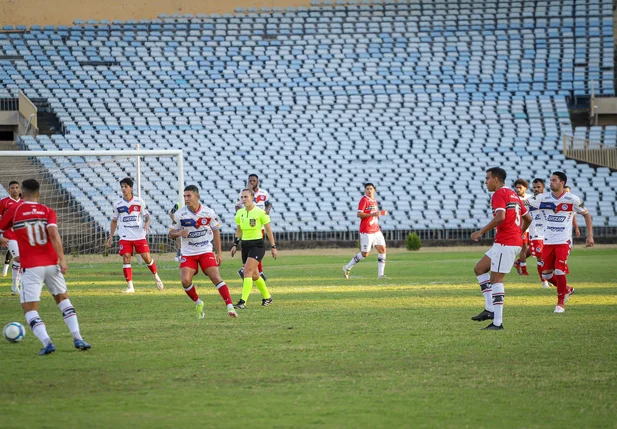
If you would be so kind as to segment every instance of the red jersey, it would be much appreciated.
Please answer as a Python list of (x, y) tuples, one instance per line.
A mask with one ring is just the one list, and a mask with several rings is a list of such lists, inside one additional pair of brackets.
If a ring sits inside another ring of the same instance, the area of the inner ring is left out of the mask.
[(12, 206), (0, 220), (0, 231), (5, 231), (9, 228), (12, 227), (16, 237), (20, 253), (21, 268), (32, 268), (42, 266), (56, 265), (58, 262), (58, 257), (48, 237), (47, 229), (52, 226), (57, 227), (57, 217), (55, 211), (50, 208), (39, 203), (31, 202), (24, 202), (21, 204)]
[[(380, 228), (378, 224), (378, 217), (371, 217), (373, 216), (361, 219), (360, 226), (360, 233), (367, 233), (369, 234), (379, 232)], [(378, 204), (376, 200), (372, 199), (367, 196), (363, 196), (359, 203), (358, 208), (358, 213), (364, 213), (368, 214), (373, 213), (378, 211)]]
[(527, 212), (526, 208), (523, 204), (519, 196), (511, 189), (504, 186), (498, 190), (493, 194), (491, 202), (494, 216), (500, 210), (505, 211), (505, 219), (501, 224), (497, 226), (497, 232), (495, 238), (495, 243), (511, 246), (523, 246), (521, 219)]
[[(0, 201), (0, 217), (1, 219), (11, 206), (15, 205), (19, 205), (23, 202), (21, 199), (15, 200), (9, 196), (1, 200)], [(4, 237), (10, 240), (16, 240), (15, 235), (12, 229), (7, 229), (4, 233)]]

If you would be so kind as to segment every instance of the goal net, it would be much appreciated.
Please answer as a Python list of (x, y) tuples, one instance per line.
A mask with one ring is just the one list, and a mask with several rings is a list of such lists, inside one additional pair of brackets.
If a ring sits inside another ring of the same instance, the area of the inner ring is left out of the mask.
[(135, 182), (133, 193), (143, 198), (151, 217), (150, 233), (147, 237), (152, 253), (176, 251), (176, 242), (168, 238), (168, 230), (170, 222), (169, 211), (174, 204), (182, 203), (183, 177), (182, 150), (131, 150), (131, 151), (0, 151), (0, 199), (8, 196), (9, 182), (14, 181), (21, 182), (27, 179), (36, 179), (41, 185), (41, 203), (53, 208), (57, 212), (59, 232), (63, 240), (65, 253), (73, 255), (117, 252), (118, 239), (116, 234), (111, 248), (105, 248), (105, 242), (109, 235), (113, 204), (122, 197), (119, 181), (128, 176)]

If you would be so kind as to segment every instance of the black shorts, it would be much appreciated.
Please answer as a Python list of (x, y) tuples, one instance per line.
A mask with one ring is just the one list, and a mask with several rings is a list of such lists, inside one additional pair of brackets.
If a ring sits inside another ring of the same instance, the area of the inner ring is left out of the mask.
[(263, 239), (259, 239), (255, 240), (242, 240), (242, 260), (243, 264), (249, 259), (247, 258), (252, 258), (258, 261), (262, 260), (265, 254), (265, 248)]

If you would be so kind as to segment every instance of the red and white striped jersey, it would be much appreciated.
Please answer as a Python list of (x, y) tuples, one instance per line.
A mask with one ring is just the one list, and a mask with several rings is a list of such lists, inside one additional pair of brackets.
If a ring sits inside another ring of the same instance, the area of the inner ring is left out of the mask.
[(511, 246), (523, 246), (521, 219), (527, 213), (527, 209), (523, 204), (516, 192), (505, 186), (495, 192), (492, 197), (491, 202), (494, 216), (499, 211), (504, 210), (506, 215), (504, 221), (496, 227), (497, 232), (495, 238), (495, 243)]

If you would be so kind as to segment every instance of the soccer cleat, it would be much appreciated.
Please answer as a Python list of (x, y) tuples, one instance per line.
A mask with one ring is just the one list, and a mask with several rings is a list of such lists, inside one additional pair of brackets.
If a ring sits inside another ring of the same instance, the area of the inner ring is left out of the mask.
[(265, 306), (269, 306), (273, 301), (272, 297), (267, 299), (262, 299), (262, 304), (260, 305)]
[(244, 300), (240, 299), (237, 303), (232, 306), (237, 309), (246, 309), (246, 302)]
[(91, 347), (92, 346), (88, 343), (87, 343), (82, 339), (77, 339), (75, 340), (74, 341), (74, 345), (76, 349), (84, 351), (90, 349)]
[(521, 273), (519, 274), (523, 275), (528, 276), (529, 274), (527, 270), (527, 267), (525, 266), (520, 266)]
[(181, 251), (179, 248), (174, 258), (176, 262), (180, 262), (181, 258)]
[(260, 272), (260, 277), (265, 281), (267, 281), (267, 278), (263, 272)]
[(244, 279), (244, 271), (245, 270), (241, 269), (237, 271), (238, 274), (241, 279)]
[(574, 294), (574, 288), (569, 286), (568, 287), (567, 286), (568, 290), (564, 298), (564, 304), (568, 302), (570, 296)]
[(544, 280), (543, 282), (542, 280), (542, 288), (547, 289), (551, 288), (550, 287), (550, 285), (548, 281)]
[(55, 345), (51, 342), (49, 343), (39, 351), (38, 355), (41, 356), (50, 354), (56, 351)]
[(135, 293), (134, 287), (128, 287), (122, 292), (125, 293)]
[(385, 275), (378, 275), (378, 279), (387, 279), (389, 278)]
[(20, 287), (18, 286), (17, 286), (14, 291), (13, 287), (11, 287), (11, 295), (14, 296), (19, 295), (20, 291)]
[(565, 313), (566, 310), (565, 309), (563, 306), (557, 305), (555, 308), (554, 313)]
[(229, 304), (228, 306), (227, 304), (227, 311), (229, 316), (233, 318), (237, 318), (238, 317), (237, 313), (234, 308), (233, 304)]
[(162, 281), (158, 275), (157, 273), (155, 276), (155, 283), (158, 290), (160, 291), (164, 290), (164, 286)]
[(481, 330), (504, 330), (504, 329), (503, 325), (498, 325), (500, 326), (494, 325), (492, 322), (491, 324)]
[(197, 316), (198, 319), (201, 319), (205, 318), (204, 304), (203, 300), (201, 303), (197, 304), (196, 305), (195, 309)]
[(476, 321), (493, 320), (494, 318), (494, 312), (489, 311), (485, 309), (482, 312), (475, 316), (471, 317), (472, 320)]
[(348, 279), (349, 279), (350, 272), (351, 271), (346, 268), (347, 267), (342, 267), (343, 273), (345, 278)]

